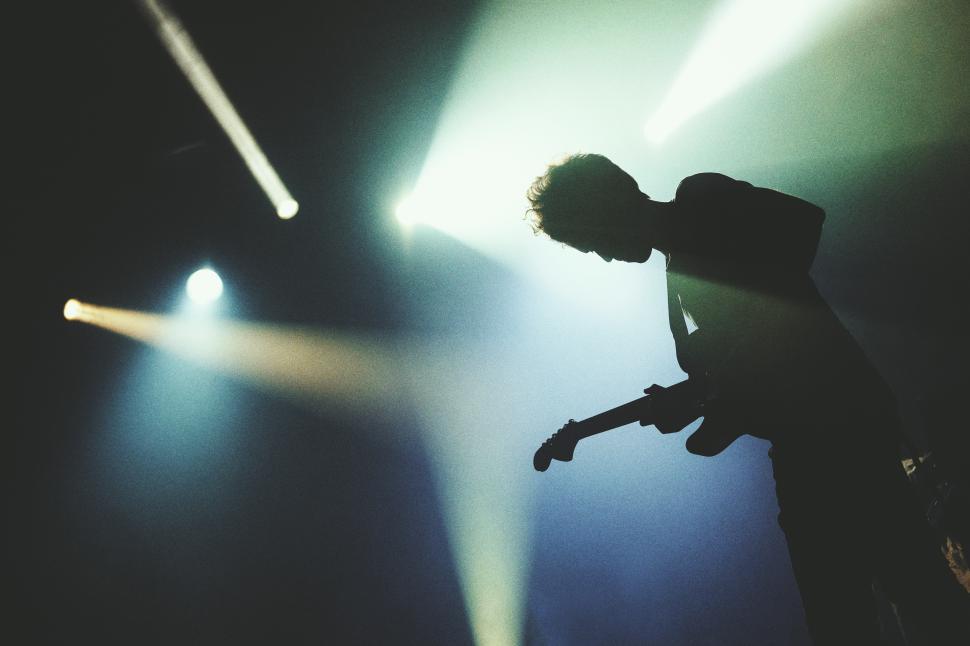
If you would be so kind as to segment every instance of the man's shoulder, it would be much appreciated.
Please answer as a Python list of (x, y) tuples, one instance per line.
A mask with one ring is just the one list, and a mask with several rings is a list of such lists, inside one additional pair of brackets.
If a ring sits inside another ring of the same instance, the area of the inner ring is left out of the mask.
[(702, 172), (684, 178), (677, 187), (675, 199), (679, 200), (714, 194), (721, 194), (751, 187), (750, 183), (734, 179), (726, 175), (715, 172)]

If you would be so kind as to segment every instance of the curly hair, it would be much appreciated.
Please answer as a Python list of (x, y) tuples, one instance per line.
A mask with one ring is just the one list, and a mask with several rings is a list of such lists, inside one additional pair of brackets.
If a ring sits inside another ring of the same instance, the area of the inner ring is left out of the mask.
[(587, 239), (591, 231), (610, 223), (613, 216), (629, 207), (631, 194), (640, 195), (638, 186), (635, 180), (606, 157), (598, 154), (578, 153), (548, 167), (545, 173), (534, 180), (526, 195), (532, 207), (525, 214), (535, 233), (544, 233), (553, 239), (566, 244), (571, 244)]

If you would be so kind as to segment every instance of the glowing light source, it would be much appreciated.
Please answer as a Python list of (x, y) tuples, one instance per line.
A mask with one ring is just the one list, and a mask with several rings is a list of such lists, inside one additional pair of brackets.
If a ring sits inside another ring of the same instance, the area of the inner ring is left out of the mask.
[(282, 219), (289, 219), (296, 215), (299, 209), (299, 205), (294, 199), (287, 199), (277, 205), (277, 215)]
[(645, 124), (644, 134), (651, 143), (659, 144), (684, 123), (756, 76), (778, 66), (811, 40), (825, 20), (834, 14), (834, 10), (848, 4), (837, 0), (791, 0), (784, 2), (773, 0), (731, 0), (715, 13), (699, 42), (687, 60), (674, 83), (659, 106)]
[(409, 195), (399, 203), (395, 211), (395, 215), (398, 221), (403, 225), (410, 226), (416, 223), (417, 219), (417, 214), (414, 203), (413, 198)]
[(211, 303), (218, 299), (222, 295), (223, 289), (223, 282), (217, 273), (211, 269), (207, 268), (196, 270), (188, 279), (186, 287), (187, 292), (191, 300), (197, 304), (204, 305)]
[(243, 159), (252, 174), (274, 206), (280, 219), (291, 219), (298, 211), (299, 205), (292, 197), (243, 122), (180, 21), (162, 0), (142, 0), (141, 4), (145, 14), (154, 24), (158, 36), (175, 61), (219, 123)]
[(81, 314), (82, 304), (77, 299), (71, 299), (66, 302), (63, 311), (64, 318), (68, 320), (77, 320)]

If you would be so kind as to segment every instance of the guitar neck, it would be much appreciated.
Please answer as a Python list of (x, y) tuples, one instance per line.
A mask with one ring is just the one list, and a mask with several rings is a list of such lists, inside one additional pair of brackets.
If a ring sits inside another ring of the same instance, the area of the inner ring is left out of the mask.
[(648, 417), (651, 407), (651, 395), (647, 395), (637, 399), (577, 422), (574, 432), (579, 440), (632, 423)]

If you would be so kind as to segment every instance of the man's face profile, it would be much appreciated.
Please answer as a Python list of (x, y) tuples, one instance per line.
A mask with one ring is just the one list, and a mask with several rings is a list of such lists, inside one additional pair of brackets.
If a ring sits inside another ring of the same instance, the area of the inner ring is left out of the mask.
[(565, 243), (583, 253), (595, 253), (607, 262), (616, 261), (642, 263), (649, 259), (652, 251), (651, 245), (645, 241), (640, 221), (640, 211), (649, 198), (640, 192), (631, 178), (632, 190), (612, 193), (610, 199), (589, 205), (585, 219), (588, 224), (578, 228)]

